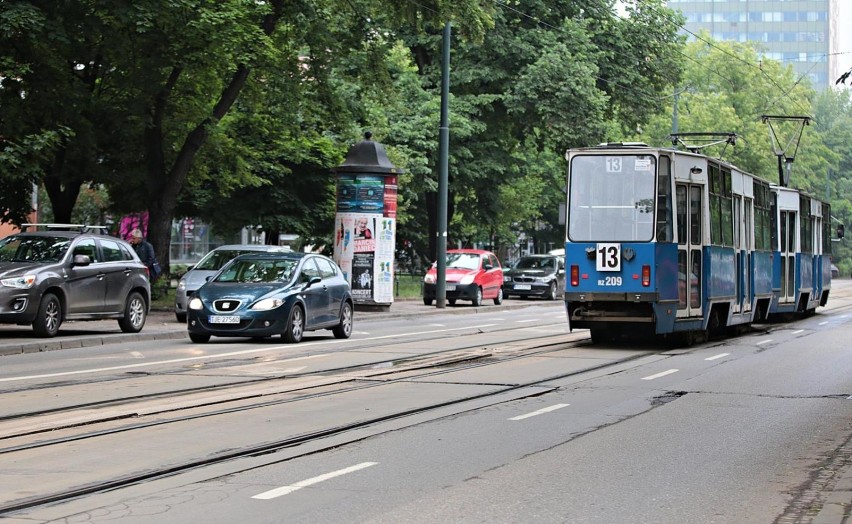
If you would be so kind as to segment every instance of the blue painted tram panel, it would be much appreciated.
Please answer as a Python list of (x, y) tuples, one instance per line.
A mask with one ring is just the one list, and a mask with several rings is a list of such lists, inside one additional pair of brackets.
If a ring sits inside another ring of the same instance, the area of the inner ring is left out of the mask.
[(772, 185), (773, 201), (773, 299), (770, 310), (770, 314), (801, 313), (812, 314), (818, 306), (824, 306), (827, 302), (831, 286), (831, 217), (829, 204), (795, 189)]
[(609, 144), (568, 151), (566, 246), (566, 278), (565, 302), (570, 328), (590, 328), (593, 339), (604, 339), (616, 334), (666, 334), (745, 324), (767, 316), (771, 308), (773, 271), (771, 193), (770, 184), (727, 163), (699, 154), (637, 144)]

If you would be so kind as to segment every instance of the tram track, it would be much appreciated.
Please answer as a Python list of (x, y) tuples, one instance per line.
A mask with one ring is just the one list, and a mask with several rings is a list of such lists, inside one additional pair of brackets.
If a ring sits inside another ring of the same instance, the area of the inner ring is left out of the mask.
[[(9, 434), (3, 431), (4, 424), (40, 416), (59, 415), (80, 411), (137, 404), (141, 402), (161, 400), (198, 394), (216, 393), (227, 394), (234, 390), (261, 388), (268, 385), (310, 377), (334, 376), (360, 371), (371, 372), (376, 376), (406, 369), (428, 368), (458, 359), (471, 358), (470, 354), (487, 350), (481, 343), (468, 344), (463, 343), (453, 348), (422, 352), (406, 357), (383, 358), (351, 365), (333, 366), (305, 372), (297, 371), (280, 374), (269, 371), (269, 376), (228, 381), (211, 385), (161, 390), (151, 393), (118, 396), (101, 400), (68, 404), (46, 409), (12, 412), (8, 409), (3, 410), (10, 414), (0, 416), (0, 441), (9, 438)], [(71, 396), (69, 390), (75, 387), (91, 385), (110, 385), (109, 391), (123, 391), (121, 382), (126, 380), (143, 381), (153, 381), (159, 378), (186, 374), (188, 370), (182, 369), (141, 373), (127, 373), (117, 377), (113, 376), (106, 380), (99, 378), (55, 384), (38, 384), (20, 388), (8, 388), (0, 392), (9, 394), (53, 389), (53, 397), (64, 398)], [(317, 352), (296, 356), (288, 355), (279, 361), (292, 362), (343, 353), (354, 353), (368, 349), (378, 355), (384, 350), (400, 346), (401, 340), (388, 340), (380, 343), (365, 343), (352, 345), (343, 349), (336, 347), (323, 352)], [(223, 376), (228, 376), (227, 370), (244, 366), (274, 365), (280, 360), (258, 359), (218, 361), (216, 354), (211, 354), (203, 368), (191, 370), (197, 373), (202, 370), (206, 372), (223, 371)], [(553, 334), (537, 336), (520, 336), (503, 344), (512, 344), (532, 342), (554, 338)], [(448, 339), (447, 335), (418, 339), (417, 344), (427, 344), (433, 340)], [(231, 402), (269, 393), (259, 392), (229, 398)], [(582, 340), (582, 334), (570, 334), (562, 336), (570, 340)], [(455, 339), (479, 335), (481, 333), (453, 334)], [(491, 333), (503, 333), (511, 329), (496, 329)], [(277, 347), (271, 347), (268, 351), (277, 351)], [(476, 358), (483, 358), (476, 353)]]
[[(541, 395), (553, 390), (547, 382), (617, 366), (654, 352), (649, 350), (642, 352), (631, 352), (623, 357), (568, 371), (557, 372), (531, 380), (490, 384), (465, 394), (443, 399), (430, 397), (411, 405), (401, 405), (394, 409), (380, 411), (375, 416), (359, 417), (342, 424), (327, 424), (272, 440), (256, 440), (238, 447), (223, 445), (203, 448), (192, 455), (163, 461), (156, 465), (148, 464), (143, 468), (132, 468), (76, 484), (56, 485), (37, 495), (10, 498), (0, 502), (0, 516), (61, 502), (87, 495), (128, 486), (242, 458), (261, 455), (341, 436), (385, 423), (450, 408), (463, 412), (465, 403), (504, 402), (501, 398), (511, 394), (511, 400)], [(444, 359), (426, 367), (386, 369), (348, 377), (332, 385), (319, 386), (310, 394), (258, 402), (249, 400), (247, 404), (207, 410), (199, 406), (180, 411), (181, 415), (127, 425), (128, 419), (93, 424), (60, 430), (69, 434), (23, 445), (7, 446), (0, 450), (0, 461), (26, 460), (26, 456), (37, 450), (40, 456), (73, 443), (90, 442), (90, 446), (97, 447), (96, 440), (113, 439), (123, 433), (150, 432), (158, 427), (184, 424), (202, 418), (212, 419), (205, 423), (213, 426), (215, 417), (226, 418), (251, 412), (268, 411), (287, 404), (316, 402), (331, 396), (336, 405), (353, 395), (364, 395), (364, 390), (420, 383), (440, 383), (439, 377), (443, 374), (530, 358), (540, 358), (542, 354), (576, 349), (578, 340), (572, 343), (563, 341), (539, 344), (504, 352), (483, 352), (463, 358)], [(365, 437), (353, 436), (353, 442)], [(334, 445), (341, 445), (338, 437)]]

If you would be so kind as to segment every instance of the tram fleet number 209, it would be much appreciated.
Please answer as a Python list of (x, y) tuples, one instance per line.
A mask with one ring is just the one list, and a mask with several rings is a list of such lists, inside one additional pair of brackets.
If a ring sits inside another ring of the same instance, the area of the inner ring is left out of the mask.
[[(621, 248), (620, 244), (600, 243), (596, 247), (596, 270), (600, 272), (617, 272), (621, 270)], [(622, 286), (622, 276), (608, 276), (598, 280), (598, 286)]]

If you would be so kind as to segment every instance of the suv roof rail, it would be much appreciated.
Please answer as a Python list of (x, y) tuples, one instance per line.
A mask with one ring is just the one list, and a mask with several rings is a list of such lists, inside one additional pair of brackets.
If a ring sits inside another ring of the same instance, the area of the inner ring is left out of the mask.
[(23, 227), (32, 227), (36, 228), (41, 227), (49, 229), (70, 230), (77, 230), (82, 233), (86, 233), (92, 230), (100, 230), (103, 234), (108, 228), (108, 226), (95, 225), (77, 224), (47, 223), (25, 223), (20, 226)]

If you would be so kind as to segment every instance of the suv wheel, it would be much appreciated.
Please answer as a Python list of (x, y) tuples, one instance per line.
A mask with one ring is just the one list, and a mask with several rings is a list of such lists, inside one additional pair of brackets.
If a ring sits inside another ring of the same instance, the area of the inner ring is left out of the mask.
[(58, 332), (62, 319), (62, 308), (61, 303), (57, 296), (51, 293), (46, 293), (42, 298), (37, 315), (32, 324), (36, 336), (49, 338), (55, 336)]
[(118, 320), (119, 325), (122, 331), (126, 333), (135, 333), (140, 331), (145, 324), (147, 313), (146, 303), (142, 297), (138, 292), (132, 292), (127, 298), (125, 308), (124, 317)]

